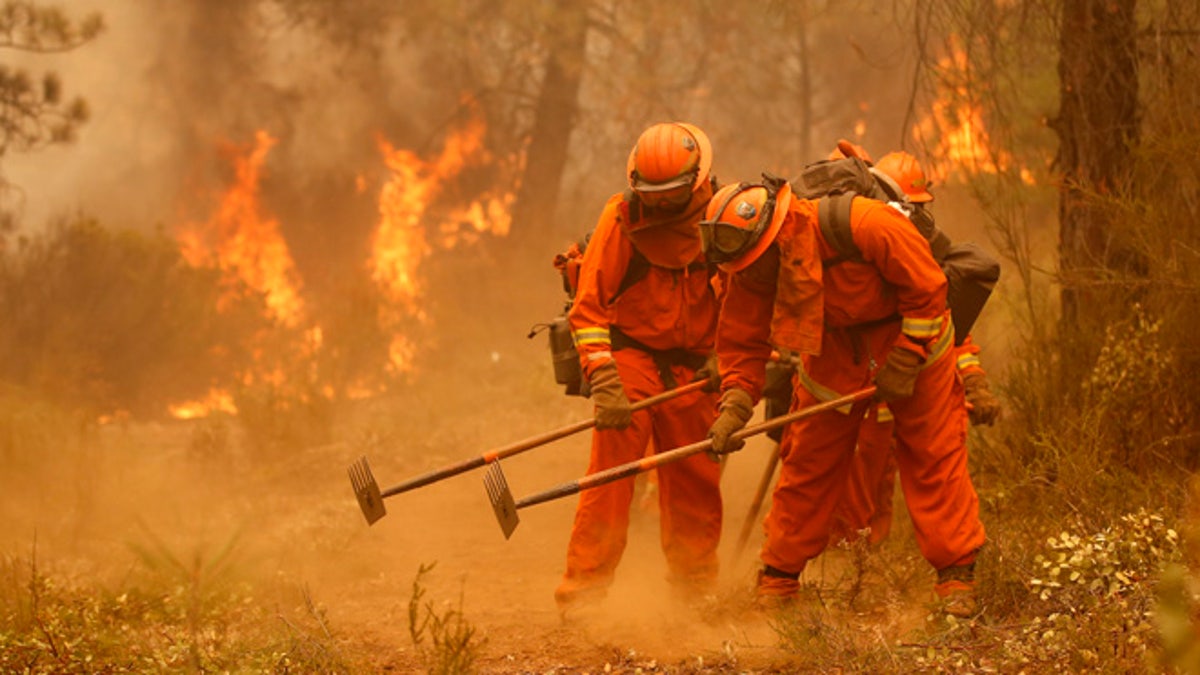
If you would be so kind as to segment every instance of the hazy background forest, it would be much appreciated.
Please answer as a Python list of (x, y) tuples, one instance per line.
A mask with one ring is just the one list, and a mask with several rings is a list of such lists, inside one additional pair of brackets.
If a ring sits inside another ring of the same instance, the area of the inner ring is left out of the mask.
[[(116, 672), (146, 668), (360, 671), (384, 668), (519, 670), (525, 658), (533, 671), (647, 667), (619, 637), (591, 638), (583, 648), (548, 619), (514, 638), (512, 607), (525, 599), (546, 616), (573, 503), (539, 513), (540, 546), (492, 541), (489, 508), (476, 479), (422, 491), (388, 520), (366, 530), (344, 475), (347, 462), (368, 453), (379, 475), (408, 476), (586, 416), (591, 406), (557, 391), (544, 336), (526, 334), (563, 305), (552, 256), (592, 226), (606, 197), (624, 187), (625, 157), (641, 129), (658, 121), (692, 121), (712, 138), (719, 181), (754, 180), (764, 170), (790, 177), (846, 137), (878, 157), (897, 148), (917, 154), (934, 180), (934, 216), (953, 239), (978, 241), (1002, 259), (1004, 275), (974, 334), (1007, 412), (998, 426), (971, 432), (972, 466), (990, 538), (980, 563), (986, 620), (945, 626), (899, 618), (893, 610), (927, 580), (904, 531), (871, 557), (850, 555), (853, 582), (835, 582), (825, 611), (776, 625), (766, 668), (1004, 670), (1068, 663), (1070, 671), (1200, 670), (1191, 488), (1200, 442), (1195, 422), (1200, 238), (1200, 7), (1192, 0), (936, 0), (751, 2), (263, 0), (2, 1), (0, 9), (0, 430), (0, 665), (44, 672)], [(524, 458), (509, 473), (527, 490), (570, 479), (585, 468), (586, 438), (549, 458)], [(751, 452), (725, 474), (732, 528), (762, 466)], [(706, 635), (684, 644), (718, 673), (746, 669), (749, 657)], [(502, 563), (533, 572), (497, 600), (471, 574)], [(423, 604), (423, 583), (459, 604)], [(672, 653), (654, 667), (696, 662)], [(380, 606), (399, 627), (376, 626)], [(434, 619), (422, 642), (421, 614)]]

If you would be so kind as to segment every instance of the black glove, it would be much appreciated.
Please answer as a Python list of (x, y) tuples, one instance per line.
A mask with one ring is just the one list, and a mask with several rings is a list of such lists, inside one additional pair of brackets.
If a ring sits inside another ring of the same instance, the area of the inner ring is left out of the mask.
[(708, 435), (712, 442), (710, 448), (706, 452), (710, 459), (719, 463), (720, 456), (741, 449), (744, 445), (744, 439), (731, 439), (731, 435), (745, 427), (753, 414), (753, 402), (749, 394), (742, 389), (732, 388), (723, 393), (719, 407), (719, 414), (710, 428)]
[(891, 401), (910, 397), (914, 391), (915, 383), (924, 362), (924, 357), (908, 349), (894, 346), (888, 354), (884, 365), (875, 376), (875, 382), (877, 389), (876, 397), (883, 401)]
[(621, 382), (615, 361), (609, 361), (595, 370), (590, 378), (591, 394), (594, 404), (596, 425), (596, 429), (623, 429), (628, 427), (632, 420), (632, 409)]
[(714, 352), (709, 354), (705, 363), (702, 367), (696, 370), (692, 382), (708, 379), (707, 384), (701, 389), (706, 392), (715, 392), (720, 390), (721, 381), (716, 354)]

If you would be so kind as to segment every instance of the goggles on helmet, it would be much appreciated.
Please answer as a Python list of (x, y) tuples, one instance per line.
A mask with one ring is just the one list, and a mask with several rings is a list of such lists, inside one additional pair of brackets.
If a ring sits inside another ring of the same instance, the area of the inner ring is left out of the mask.
[(686, 207), (692, 199), (694, 184), (699, 171), (693, 170), (665, 184), (653, 184), (640, 180), (635, 173), (632, 178), (633, 189), (638, 195), (643, 206), (651, 210), (670, 212), (677, 212)]
[[(767, 197), (760, 208), (751, 201), (742, 196), (747, 189), (759, 186), (741, 182), (738, 188), (730, 193), (719, 206), (713, 219), (706, 219), (699, 222), (700, 233), (704, 251), (709, 262), (720, 264), (732, 261), (738, 258), (755, 244), (772, 221), (775, 199), (775, 192), (767, 188)], [(733, 214), (747, 223), (754, 222), (751, 227), (721, 220), (732, 201), (740, 199)]]

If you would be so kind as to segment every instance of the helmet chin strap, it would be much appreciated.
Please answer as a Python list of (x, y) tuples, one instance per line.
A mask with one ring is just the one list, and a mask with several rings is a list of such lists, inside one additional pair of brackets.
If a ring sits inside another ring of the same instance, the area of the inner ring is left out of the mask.
[(739, 182), (737, 188), (730, 193), (719, 206), (719, 208), (715, 211), (716, 217), (710, 220), (704, 221), (710, 224), (714, 224), (719, 221), (720, 217), (731, 202), (740, 194), (753, 185), (745, 182)]

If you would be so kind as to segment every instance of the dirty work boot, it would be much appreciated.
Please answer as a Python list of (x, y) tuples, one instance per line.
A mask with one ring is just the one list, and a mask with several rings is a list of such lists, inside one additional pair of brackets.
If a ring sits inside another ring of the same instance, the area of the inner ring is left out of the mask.
[(940, 608), (943, 613), (959, 618), (971, 618), (977, 615), (979, 611), (975, 592), (974, 563), (966, 565), (948, 567), (938, 571), (938, 580), (934, 587), (935, 592), (939, 599)]
[(584, 620), (598, 613), (600, 605), (608, 593), (604, 586), (580, 586), (563, 582), (555, 592), (555, 598), (562, 623), (576, 623)]
[(667, 580), (672, 600), (677, 604), (695, 609), (700, 608), (715, 600), (716, 590), (716, 581), (715, 577), (705, 574), (686, 575), (677, 573), (668, 575)]
[(601, 603), (607, 594), (603, 588), (596, 588), (576, 593), (568, 597), (559, 597), (556, 592), (556, 599), (560, 620), (563, 624), (572, 624), (586, 621), (598, 614)]
[(776, 611), (792, 606), (796, 603), (799, 590), (798, 573), (789, 573), (769, 565), (765, 565), (758, 573), (756, 587), (755, 608), (764, 611)]

